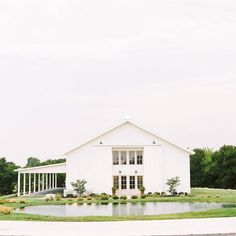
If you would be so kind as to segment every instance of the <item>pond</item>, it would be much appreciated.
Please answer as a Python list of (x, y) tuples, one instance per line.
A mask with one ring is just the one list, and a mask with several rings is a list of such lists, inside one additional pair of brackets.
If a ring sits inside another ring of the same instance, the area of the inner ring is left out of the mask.
[(35, 206), (31, 206), (21, 209), (16, 209), (15, 212), (19, 212), (23, 213), (43, 215), (54, 216), (59, 216), (63, 217), (68, 216), (119, 216), (142, 215), (156, 215), (165, 214), (178, 213), (198, 211), (205, 211), (211, 209), (216, 209), (223, 208), (224, 204), (220, 203), (209, 203), (197, 202), (193, 203), (185, 202), (148, 202), (144, 203), (135, 203), (119, 204), (115, 205), (110, 203), (106, 205), (96, 204), (84, 204), (80, 205), (76, 204), (68, 205), (49, 205)]

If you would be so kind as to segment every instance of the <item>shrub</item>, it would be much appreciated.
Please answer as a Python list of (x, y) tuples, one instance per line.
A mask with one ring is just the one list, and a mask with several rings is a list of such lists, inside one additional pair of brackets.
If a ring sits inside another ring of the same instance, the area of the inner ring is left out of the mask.
[(115, 195), (117, 190), (117, 189), (114, 185), (112, 188), (112, 195)]
[(140, 189), (141, 195), (143, 195), (145, 191), (145, 187), (143, 186), (142, 186), (138, 189)]
[(0, 204), (5, 204), (7, 202), (3, 199), (0, 199)]
[(179, 194), (177, 192), (173, 192), (173, 196), (177, 196)]
[(220, 195), (216, 195), (216, 198), (220, 198)]
[(138, 199), (138, 196), (137, 195), (133, 195), (132, 197), (131, 195), (131, 199)]
[(10, 207), (4, 206), (0, 206), (0, 213), (5, 214), (10, 214), (12, 212), (12, 208)]
[(63, 196), (59, 193), (57, 193), (55, 197), (55, 199), (56, 201), (60, 201), (62, 197)]
[(186, 191), (184, 194), (185, 196), (189, 196), (189, 195)]
[(69, 198), (73, 198), (74, 197), (73, 194), (67, 194), (66, 197)]
[(159, 192), (158, 192), (154, 192), (152, 196), (155, 198), (161, 195), (160, 194)]
[(115, 195), (116, 196), (111, 197), (114, 199), (112, 200), (118, 200), (119, 198), (119, 197)]
[(166, 196), (166, 193), (165, 192), (161, 192), (161, 196)]
[(90, 193), (89, 196), (92, 197), (96, 197), (98, 195), (94, 193)]
[(16, 203), (16, 200), (14, 199), (10, 199), (9, 198), (8, 203)]
[(81, 202), (82, 201), (85, 199), (82, 197), (77, 197), (77, 201)]
[(144, 195), (143, 193), (140, 197), (141, 199), (145, 199), (146, 197), (145, 193)]
[(91, 198), (90, 196), (86, 198), (89, 202), (90, 201), (92, 200), (92, 196)]
[(107, 195), (102, 195), (101, 198), (101, 200), (105, 201), (109, 200), (109, 196)]
[(127, 198), (127, 196), (121, 196), (120, 199), (122, 200), (126, 200)]
[(147, 195), (147, 196), (151, 196), (152, 194), (152, 192), (148, 192)]
[(19, 201), (21, 204), (25, 204), (27, 202), (23, 199), (19, 199), (21, 200)]

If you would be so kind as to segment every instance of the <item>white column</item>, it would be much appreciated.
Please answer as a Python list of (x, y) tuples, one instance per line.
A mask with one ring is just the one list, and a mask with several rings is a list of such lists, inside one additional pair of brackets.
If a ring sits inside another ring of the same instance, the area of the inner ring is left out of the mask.
[(40, 192), (40, 173), (38, 173), (38, 192)]
[(48, 190), (48, 173), (46, 173), (46, 190)]
[(52, 173), (52, 187), (54, 190), (54, 173)]
[(33, 190), (35, 194), (36, 190), (36, 173), (34, 173), (34, 190)]
[(19, 171), (18, 174), (18, 194), (16, 195), (20, 196), (20, 181), (21, 183), (20, 177), (21, 175)]
[(23, 180), (23, 195), (27, 194), (26, 193), (26, 173), (24, 173)]
[(29, 178), (29, 194), (31, 194), (31, 174), (30, 172), (28, 176)]
[(51, 189), (51, 182), (52, 184), (51, 177), (51, 173), (49, 173), (49, 189)]
[(45, 184), (43, 183), (45, 182), (44, 173), (42, 173), (42, 190), (44, 191)]
[(55, 173), (55, 188), (57, 188), (57, 173)]

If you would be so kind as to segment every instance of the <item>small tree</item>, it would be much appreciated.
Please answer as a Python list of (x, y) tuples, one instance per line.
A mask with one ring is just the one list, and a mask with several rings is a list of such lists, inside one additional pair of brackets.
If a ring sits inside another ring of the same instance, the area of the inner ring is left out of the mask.
[(167, 179), (166, 185), (170, 186), (169, 187), (168, 191), (169, 191), (171, 195), (175, 195), (174, 194), (176, 191), (177, 186), (180, 185), (180, 181), (179, 177), (173, 177), (175, 178)]
[(74, 189), (79, 195), (80, 197), (86, 190), (85, 186), (87, 183), (87, 181), (83, 179), (82, 180), (78, 179), (78, 180), (75, 181), (77, 182), (71, 182), (71, 186), (72, 185)]

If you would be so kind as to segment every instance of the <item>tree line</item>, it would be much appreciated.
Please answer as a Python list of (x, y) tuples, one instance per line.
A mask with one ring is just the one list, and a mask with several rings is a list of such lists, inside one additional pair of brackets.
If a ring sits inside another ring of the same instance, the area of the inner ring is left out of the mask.
[(199, 148), (194, 150), (195, 154), (190, 156), (191, 176), (191, 187), (205, 187), (231, 189), (236, 189), (236, 146), (230, 145), (223, 145), (219, 150), (213, 151), (212, 149), (206, 148), (201, 149)]
[[(194, 154), (190, 158), (191, 185), (193, 187), (205, 187), (231, 189), (236, 189), (236, 146), (230, 145), (223, 145), (220, 149), (215, 151), (211, 149), (207, 148), (200, 148), (194, 149)], [(17, 180), (17, 174), (14, 170), (20, 167), (13, 162), (9, 162), (4, 158), (0, 158), (0, 195), (4, 195), (11, 194), (16, 192)], [(40, 159), (33, 157), (28, 157), (25, 167), (33, 167), (37, 166), (53, 164), (62, 163), (66, 161), (65, 159), (58, 159), (54, 160), (50, 159), (45, 161), (40, 161)], [(64, 186), (65, 174), (58, 174), (58, 186)]]

